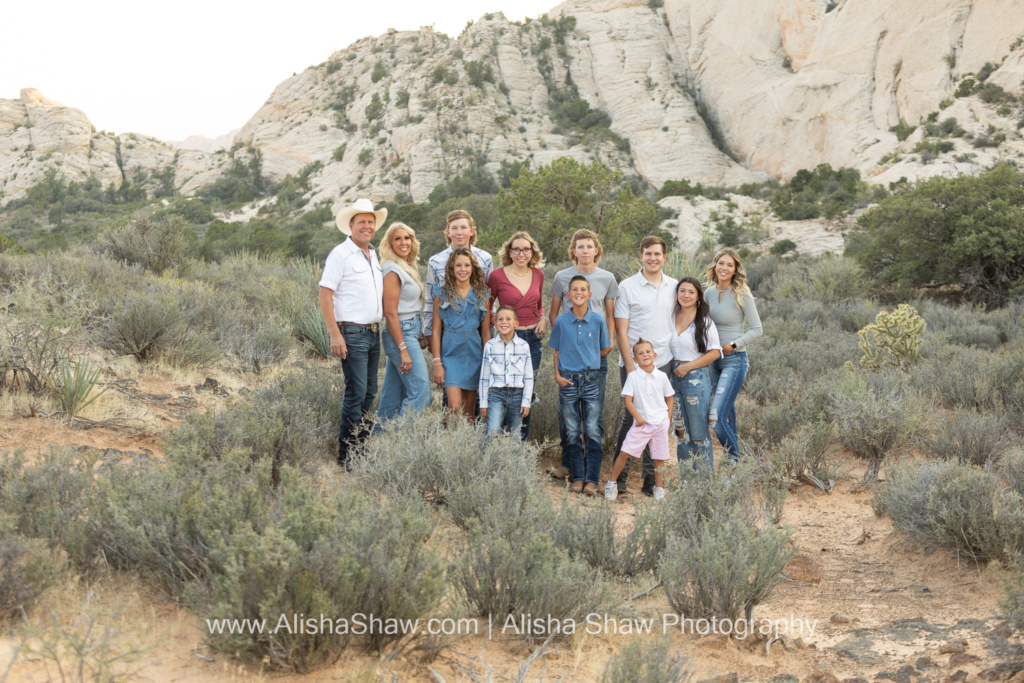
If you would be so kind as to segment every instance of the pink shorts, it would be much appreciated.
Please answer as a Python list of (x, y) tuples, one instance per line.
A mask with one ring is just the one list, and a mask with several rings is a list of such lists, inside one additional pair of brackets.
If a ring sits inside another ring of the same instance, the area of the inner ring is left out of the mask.
[(669, 460), (668, 429), (671, 423), (670, 418), (658, 424), (646, 423), (642, 426), (638, 427), (635, 422), (630, 428), (624, 441), (621, 450), (634, 457), (640, 458), (645, 447), (649, 444), (652, 460)]

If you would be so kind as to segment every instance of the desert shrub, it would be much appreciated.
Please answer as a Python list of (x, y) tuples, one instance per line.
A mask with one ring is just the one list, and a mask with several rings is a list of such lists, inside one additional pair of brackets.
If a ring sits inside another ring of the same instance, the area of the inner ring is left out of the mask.
[[(479, 520), (469, 520), (467, 542), (457, 562), (455, 584), (475, 615), (494, 617), (495, 621), (507, 625), (517, 622), (523, 614), (553, 620), (573, 619), (581, 622), (587, 614), (603, 612), (611, 602), (611, 592), (598, 571), (587, 567), (583, 562), (571, 559), (565, 550), (555, 546), (548, 532), (522, 525), (508, 535), (485, 532)], [(515, 632), (529, 642), (546, 639), (548, 632)]]
[[(282, 615), (312, 614), (318, 625), (339, 615), (370, 614), (379, 619), (417, 619), (436, 607), (443, 589), (443, 563), (435, 550), (423, 542), (430, 532), (431, 519), (412, 503), (381, 505), (352, 490), (339, 494), (330, 502), (320, 501), (309, 486), (289, 475), (279, 494), (267, 502), (266, 525), (255, 529), (242, 524), (223, 537), (220, 549), (223, 570), (211, 573), (206, 580), (190, 585), (186, 598), (191, 607), (208, 619), (253, 619), (277, 626)], [(350, 643), (351, 634), (338, 633), (332, 622), (314, 631), (277, 629), (276, 634), (208, 632), (210, 644), (219, 651), (248, 654), (256, 658), (266, 658), (275, 667), (303, 672), (334, 658)], [(406, 634), (389, 634), (378, 629), (366, 637), (368, 647), (377, 650)]]
[(100, 305), (100, 320), (94, 333), (100, 346), (121, 355), (131, 355), (141, 362), (162, 358), (174, 363), (203, 366), (210, 363), (219, 355), (213, 342), (212, 331), (203, 316), (208, 316), (205, 300), (199, 297), (191, 297), (155, 283), (146, 287), (130, 291), (113, 291)]
[(1010, 445), (1010, 441), (1006, 423), (1001, 416), (994, 414), (978, 414), (972, 410), (956, 409), (951, 416), (939, 418), (939, 423), (932, 433), (929, 443), (929, 452), (945, 459), (956, 460), (961, 464), (981, 466), (997, 463)]
[(876, 482), (881, 466), (888, 456), (906, 443), (924, 422), (926, 406), (917, 394), (908, 389), (898, 376), (889, 374), (873, 378), (853, 374), (832, 394), (831, 416), (836, 425), (838, 439), (858, 456), (869, 461), (864, 476), (864, 482)]
[(818, 421), (807, 425), (785, 439), (775, 449), (754, 449), (759, 478), (762, 482), (786, 490), (794, 481), (813, 484), (829, 494), (841, 471), (841, 466), (835, 457), (836, 451), (833, 445), (834, 430), (832, 423)]
[(590, 506), (579, 505), (577, 501), (564, 497), (556, 508), (551, 523), (551, 538), (556, 546), (565, 549), (571, 558), (584, 560), (589, 566), (602, 569), (613, 574), (620, 574), (621, 560), (620, 556), (621, 544), (616, 542), (616, 522), (612, 507), (606, 505)]
[(975, 348), (947, 346), (935, 351), (911, 376), (914, 385), (929, 393), (945, 407), (972, 409), (984, 412), (1006, 410), (1010, 418), (1019, 413), (1024, 402), (1024, 355), (1016, 347), (994, 354)]
[(1024, 497), (1024, 451), (1018, 449), (1004, 456), (1001, 461), (999, 473), (1002, 479), (1011, 490)]
[(106, 231), (99, 236), (98, 246), (100, 251), (116, 261), (137, 265), (158, 275), (168, 270), (180, 274), (188, 268), (193, 258), (193, 246), (196, 240), (195, 235), (179, 216), (173, 214), (156, 221), (142, 214), (136, 214), (129, 223)]
[(859, 298), (867, 294), (867, 287), (861, 270), (851, 258), (824, 256), (816, 259), (802, 259), (777, 270), (772, 276), (759, 283), (759, 293), (763, 296), (769, 296), (774, 299), (785, 298), (800, 300), (808, 299), (825, 303), (831, 303)]
[(968, 347), (972, 346), (993, 351), (1011, 337), (1004, 334), (1002, 327), (1010, 323), (1016, 333), (1016, 326), (1009, 319), (1013, 314), (1012, 307), (987, 312), (979, 307), (967, 306), (955, 307), (934, 301), (924, 300), (914, 303), (928, 324), (929, 335), (937, 333), (942, 335), (948, 343)]
[(926, 331), (926, 323), (912, 306), (901, 304), (893, 311), (882, 311), (877, 314), (875, 323), (866, 326), (858, 332), (861, 339), (859, 347), (863, 353), (860, 363), (862, 367), (877, 368), (889, 366), (898, 367), (905, 365), (914, 365), (920, 358), (921, 335)]
[(310, 475), (317, 475), (326, 455), (335, 447), (343, 394), (343, 377), (334, 367), (312, 366), (299, 371), (287, 373), (270, 385), (252, 392), (245, 400), (217, 413), (191, 414), (182, 425), (165, 434), (167, 456), (173, 461), (198, 470), (236, 450), (245, 451), (252, 461), (270, 460), (275, 481), (282, 466), (288, 464)]
[(782, 259), (775, 255), (763, 255), (755, 260), (744, 264), (747, 272), (747, 283), (758, 297), (762, 297), (766, 294), (761, 289), (761, 285), (768, 281), (781, 269), (789, 266), (785, 264)]
[(56, 372), (60, 364), (70, 359), (78, 330), (69, 329), (54, 318), (21, 313), (17, 315), (5, 307), (0, 313), (0, 389), (8, 387), (20, 387), (34, 394), (39, 394), (47, 388), (45, 376)]
[(233, 359), (241, 370), (251, 372), (258, 376), (266, 369), (283, 361), (287, 356), (291, 348), (291, 344), (288, 332), (274, 320), (266, 318), (257, 319), (253, 318), (241, 321), (220, 330), (220, 342), (227, 356)]
[(618, 561), (618, 573), (628, 576), (649, 571), (656, 571), (670, 538), (675, 537), (686, 539), (694, 537), (705, 522), (731, 509), (742, 509), (749, 523), (756, 523), (763, 519), (764, 511), (754, 496), (755, 485), (753, 468), (750, 463), (741, 462), (738, 466), (713, 473), (705, 464), (683, 466), (683, 479), (678, 486), (666, 492), (665, 504), (648, 504), (638, 506), (633, 526), (622, 543)]
[(382, 434), (370, 438), (352, 462), (352, 474), (363, 487), (391, 498), (418, 496), (430, 503), (446, 504), (455, 521), (462, 524), (470, 517), (479, 517), (486, 506), (500, 502), (491, 500), (492, 492), (501, 496), (501, 501), (511, 494), (539, 489), (539, 476), (533, 464), (535, 451), (528, 445), (523, 445), (512, 435), (499, 435), (489, 440), (483, 427), (458, 421), (445, 428), (440, 411), (428, 409), (417, 413), (402, 415), (384, 424)]
[(0, 456), (0, 513), (8, 515), (15, 531), (23, 536), (43, 539), (51, 549), (65, 549), (72, 560), (84, 566), (91, 562), (95, 554), (89, 523), (89, 511), (95, 489), (93, 479), (94, 458), (77, 456), (74, 449), (51, 447), (30, 466), (22, 452)]
[(42, 540), (26, 538), (16, 532), (13, 520), (8, 516), (0, 516), (0, 625), (7, 621), (13, 621), (23, 617), (44, 592), (59, 579), (62, 567), (60, 563)]
[(603, 683), (617, 683), (621, 681), (629, 681), (637, 683), (684, 683), (692, 679), (693, 673), (689, 668), (689, 659), (679, 654), (673, 654), (670, 639), (665, 637), (651, 639), (634, 636), (622, 646), (621, 651), (607, 662), (601, 679)]
[(972, 466), (961, 465), (952, 461), (931, 461), (922, 463), (902, 462), (888, 469), (886, 487), (875, 495), (875, 512), (887, 512), (897, 529), (919, 542), (949, 546), (975, 560), (997, 559), (1004, 555), (1004, 544), (995, 512), (996, 498), (1011, 494), (998, 490), (998, 481), (993, 474)]
[(692, 537), (675, 536), (670, 538), (658, 566), (658, 571), (670, 604), (675, 612), (691, 618), (750, 619), (754, 607), (764, 601), (778, 582), (781, 572), (796, 551), (789, 545), (791, 532), (768, 525), (759, 529), (737, 506), (720, 512), (701, 526)]

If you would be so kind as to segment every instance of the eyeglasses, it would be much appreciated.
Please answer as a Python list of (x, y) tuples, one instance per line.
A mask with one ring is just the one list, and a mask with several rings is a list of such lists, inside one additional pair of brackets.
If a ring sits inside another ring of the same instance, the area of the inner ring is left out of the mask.
[(511, 254), (516, 255), (528, 254), (532, 252), (532, 247), (524, 247), (520, 248), (512, 247), (510, 250)]

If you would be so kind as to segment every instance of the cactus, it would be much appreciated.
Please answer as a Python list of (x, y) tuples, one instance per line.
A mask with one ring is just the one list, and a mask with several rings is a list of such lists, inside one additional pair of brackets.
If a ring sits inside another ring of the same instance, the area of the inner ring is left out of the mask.
[(914, 307), (901, 303), (894, 311), (881, 311), (876, 317), (875, 323), (866, 326), (858, 332), (861, 340), (858, 346), (864, 354), (860, 361), (861, 366), (876, 369), (887, 366), (897, 367), (914, 364), (920, 359), (919, 352), (921, 337), (926, 328), (926, 323)]

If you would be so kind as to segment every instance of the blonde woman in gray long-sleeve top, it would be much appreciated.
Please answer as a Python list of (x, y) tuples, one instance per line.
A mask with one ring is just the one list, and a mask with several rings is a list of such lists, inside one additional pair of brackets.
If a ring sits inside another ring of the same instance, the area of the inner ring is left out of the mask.
[(745, 380), (749, 367), (746, 346), (762, 334), (762, 327), (753, 296), (746, 282), (746, 274), (738, 253), (730, 248), (724, 248), (715, 254), (712, 264), (707, 271), (705, 279), (708, 286), (704, 295), (710, 309), (710, 315), (718, 330), (724, 355), (709, 366), (713, 391), (713, 395), (709, 421), (728, 456), (734, 461), (739, 458), (738, 437), (736, 423), (735, 400)]

